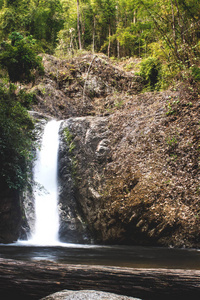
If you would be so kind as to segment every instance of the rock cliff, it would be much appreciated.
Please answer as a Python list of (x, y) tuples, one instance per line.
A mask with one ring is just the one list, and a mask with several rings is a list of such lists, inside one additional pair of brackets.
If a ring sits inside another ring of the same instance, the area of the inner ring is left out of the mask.
[(75, 162), (75, 196), (80, 204), (88, 225), (95, 238), (96, 242), (102, 243), (151, 244), (184, 246), (195, 246), (199, 244), (198, 191), (198, 142), (197, 132), (198, 128), (198, 120), (193, 119), (193, 135), (184, 129), (191, 120), (188, 114), (195, 115), (199, 108), (198, 102), (194, 101), (192, 110), (182, 103), (181, 112), (185, 111), (184, 115), (173, 117), (167, 115), (167, 108), (163, 105), (169, 96), (164, 93), (159, 93), (152, 98), (152, 94), (141, 95), (128, 101), (123, 109), (105, 117), (90, 117), (70, 118), (66, 125), (72, 137), (73, 148), (70, 155)]
[(16, 191), (12, 191), (4, 185), (5, 186), (1, 186), (1, 192), (0, 213), (0, 243), (9, 243), (15, 241), (19, 236), (19, 234), (21, 230), (22, 220), (22, 216), (20, 204), (20, 200), (19, 193)]
[[(38, 78), (33, 87), (25, 87), (36, 96), (32, 106), (33, 110), (56, 118), (64, 120), (61, 130), (61, 145), (59, 155), (60, 206), (62, 223), (60, 231), (61, 238), (65, 241), (69, 238), (74, 242), (76, 233), (80, 232), (79, 239), (86, 242), (93, 238), (95, 242), (102, 243), (146, 244), (196, 247), (200, 246), (199, 230), (200, 220), (199, 198), (200, 162), (200, 131), (199, 120), (200, 110), (198, 86), (194, 83), (188, 82), (178, 82), (166, 91), (142, 93), (143, 85), (142, 79), (133, 72), (125, 72), (119, 65), (115, 64), (102, 55), (94, 55), (88, 54), (67, 60), (60, 60), (52, 56), (45, 55), (43, 59), (45, 68), (45, 74), (43, 78)], [(71, 212), (68, 211), (66, 202), (70, 203)], [(69, 224), (69, 219), (74, 220)]]
[[(200, 135), (199, 126), (199, 99), (195, 85), (183, 83), (164, 92), (140, 93), (142, 81), (131, 74), (124, 74), (124, 84), (110, 88), (109, 78), (105, 83), (109, 88), (102, 93), (97, 81), (94, 85), (99, 94), (86, 92), (88, 109), (82, 104), (87, 113), (91, 115), (91, 106), (93, 111), (93, 116), (72, 117), (67, 120), (66, 127), (70, 135), (69, 145), (74, 185), (74, 196), (84, 217), (85, 222), (96, 242), (101, 243), (152, 244), (195, 247), (199, 245), (199, 184), (199, 139)], [(123, 73), (108, 63), (110, 69), (121, 78)], [(104, 73), (103, 67), (99, 66), (98, 70), (102, 80)], [(91, 79), (94, 72), (90, 62)], [(80, 102), (84, 99), (79, 97)]]

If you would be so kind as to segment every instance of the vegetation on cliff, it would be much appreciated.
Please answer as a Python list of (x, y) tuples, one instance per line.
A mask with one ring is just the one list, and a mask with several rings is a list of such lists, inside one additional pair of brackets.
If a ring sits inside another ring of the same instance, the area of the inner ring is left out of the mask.
[[(31, 152), (33, 145), (33, 134), (32, 132), (34, 125), (28, 113), (27, 109), (30, 108), (30, 104), (34, 98), (33, 94), (27, 93), (12, 83), (15, 82), (29, 82), (34, 79), (35, 76), (33, 72), (37, 70), (41, 73), (43, 72), (43, 67), (41, 63), (41, 57), (37, 56), (34, 50), (34, 41), (30, 38), (25, 38), (20, 34), (14, 31), (9, 37), (10, 41), (1, 43), (0, 64), (2, 68), (1, 72), (0, 95), (0, 164), (1, 168), (0, 175), (1, 187), (20, 190), (27, 184), (28, 178), (30, 175), (29, 164), (32, 158)], [(3, 71), (6, 70), (7, 74)]]
[(1, 189), (7, 186), (11, 189), (20, 189), (27, 183), (28, 173), (30, 171), (27, 162), (31, 160), (31, 153), (33, 141), (32, 136), (32, 130), (34, 127), (33, 123), (25, 107), (22, 105), (20, 97), (17, 97), (13, 91), (11, 91), (13, 87), (12, 84), (8, 90), (0, 85), (0, 183)]

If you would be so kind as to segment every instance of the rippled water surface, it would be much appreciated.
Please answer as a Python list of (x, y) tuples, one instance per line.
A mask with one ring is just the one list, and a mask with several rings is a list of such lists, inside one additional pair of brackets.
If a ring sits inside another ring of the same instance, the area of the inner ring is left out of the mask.
[(44, 246), (36, 246), (12, 244), (14, 245), (0, 245), (0, 257), (3, 258), (21, 260), (45, 260), (68, 264), (78, 264), (101, 265), (126, 267), (145, 268), (165, 268), (198, 269), (200, 270), (200, 251), (193, 249), (177, 249), (169, 248), (151, 247), (129, 246), (103, 246), (71, 244), (62, 244), (59, 246), (52, 246), (48, 247)]

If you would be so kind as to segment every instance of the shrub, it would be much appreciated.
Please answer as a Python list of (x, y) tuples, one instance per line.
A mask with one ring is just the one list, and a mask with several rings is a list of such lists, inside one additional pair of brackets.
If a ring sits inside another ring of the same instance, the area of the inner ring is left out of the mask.
[(159, 60), (155, 57), (149, 57), (141, 62), (140, 71), (140, 76), (141, 76), (145, 79), (147, 86), (151, 88), (152, 90), (156, 88), (158, 85), (161, 68), (161, 64)]
[(34, 76), (33, 72), (38, 69), (39, 73), (43, 73), (44, 69), (41, 62), (42, 58), (36, 55), (34, 43), (36, 42), (30, 37), (24, 38), (20, 33), (14, 32), (9, 36), (11, 42), (5, 42), (1, 43), (0, 56), (0, 63), (2, 67), (7, 70), (9, 77), (12, 82), (29, 82), (33, 80)]
[(7, 186), (12, 189), (22, 189), (27, 182), (29, 177), (30, 167), (30, 160), (31, 162), (33, 157), (32, 152), (33, 138), (32, 129), (35, 127), (27, 111), (20, 103), (16, 98), (16, 96), (9, 88), (8, 90), (0, 86), (0, 184), (3, 186)]
[(192, 69), (192, 75), (195, 81), (200, 81), (200, 68), (196, 66), (193, 66)]

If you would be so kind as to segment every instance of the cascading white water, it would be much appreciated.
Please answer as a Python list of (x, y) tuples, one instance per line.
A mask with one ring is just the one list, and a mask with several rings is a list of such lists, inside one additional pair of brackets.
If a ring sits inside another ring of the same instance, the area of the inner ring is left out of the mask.
[(32, 244), (41, 245), (55, 245), (59, 243), (58, 239), (59, 221), (57, 200), (58, 196), (57, 191), (57, 162), (58, 158), (59, 138), (59, 133), (60, 121), (51, 120), (53, 121), (49, 121), (45, 127), (43, 136), (41, 150), (38, 150), (36, 164), (34, 170), (34, 179), (38, 185), (35, 190), (34, 194), (35, 200), (35, 213), (36, 217), (35, 226), (35, 230), (29, 242)]

